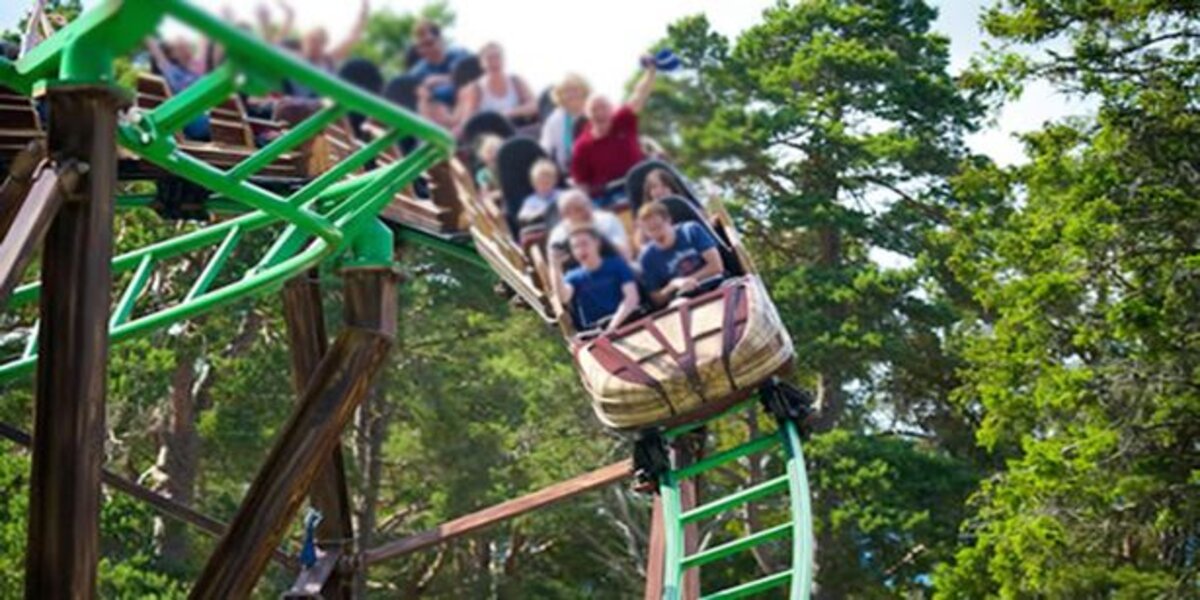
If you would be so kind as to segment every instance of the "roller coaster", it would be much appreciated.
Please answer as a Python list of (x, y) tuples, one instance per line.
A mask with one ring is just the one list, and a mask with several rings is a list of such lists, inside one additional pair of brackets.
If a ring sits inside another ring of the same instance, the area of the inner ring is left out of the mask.
[[(549, 292), (546, 260), (537, 247), (523, 248), (507, 210), (522, 190), (505, 189), (498, 200), (478, 191), (455, 154), (457, 139), (401, 105), (318, 69), (182, 0), (105, 0), (16, 61), (0, 60), (0, 161), (8, 171), (0, 190), (0, 302), (13, 323), (28, 317), (20, 349), (0, 357), (0, 383), (34, 376), (33, 434), (0, 425), (0, 435), (32, 448), (26, 568), (26, 598), (95, 597), (101, 483), (146, 501), (159, 511), (221, 538), (191, 590), (191, 598), (247, 598), (272, 559), (298, 571), (289, 597), (350, 598), (349, 574), (606, 485), (636, 478), (654, 494), (646, 598), (738, 598), (782, 588), (794, 599), (809, 597), (813, 574), (812, 523), (802, 445), (809, 408), (805, 396), (777, 379), (791, 365), (792, 343), (721, 202), (703, 203), (693, 194), (667, 200), (673, 219), (699, 222), (719, 240), (728, 270), (720, 283), (608, 333), (578, 331), (567, 308)], [(562, 332), (601, 423), (630, 437), (633, 458), (377, 548), (355, 548), (341, 541), (354, 539), (341, 452), (340, 433), (388, 361), (399, 313), (397, 249), (414, 243), (495, 272), (517, 296)], [(219, 523), (103, 469), (105, 383), (109, 345), (196, 318), (241, 300), (282, 293), (298, 402), (230, 524)], [(132, 91), (115, 84), (114, 64), (169, 18), (226, 49), (225, 63), (177, 95), (149, 76)], [(706, 564), (790, 537), (792, 560), (779, 572), (701, 596), (698, 572)], [(741, 506), (786, 493), (791, 519), (713, 547), (700, 547), (695, 525)], [(207, 216), (187, 232), (113, 256), (115, 211), (147, 205), (169, 219)], [(247, 117), (240, 97), (280, 89), (289, 80), (319, 94), (320, 105), (295, 123), (261, 122)], [(709, 471), (765, 452), (778, 454), (779, 474), (701, 504), (695, 482)], [(708, 425), (756, 405), (778, 424), (773, 432), (728, 448), (709, 448)], [(313, 532), (317, 552), (301, 564), (277, 551), (306, 501), (326, 517)], [(344, 326), (331, 342), (324, 331), (320, 286), (313, 270), (338, 274), (345, 284)], [(202, 264), (185, 293), (167, 296), (150, 290), (154, 274), (185, 258)], [(206, 113), (212, 117), (213, 141), (197, 143), (180, 134), (187, 123)], [(518, 162), (538, 157), (537, 144), (514, 134), (501, 151)], [(253, 141), (262, 129), (274, 134), (263, 146)], [(366, 137), (351, 121), (372, 124)], [(641, 204), (633, 192), (627, 211)]]

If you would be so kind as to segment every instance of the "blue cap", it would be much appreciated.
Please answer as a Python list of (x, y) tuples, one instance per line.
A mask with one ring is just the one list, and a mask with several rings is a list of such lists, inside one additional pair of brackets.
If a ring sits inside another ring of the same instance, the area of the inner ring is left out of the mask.
[(681, 67), (681, 62), (677, 55), (670, 48), (658, 50), (654, 57), (654, 61), (659, 71), (672, 71)]

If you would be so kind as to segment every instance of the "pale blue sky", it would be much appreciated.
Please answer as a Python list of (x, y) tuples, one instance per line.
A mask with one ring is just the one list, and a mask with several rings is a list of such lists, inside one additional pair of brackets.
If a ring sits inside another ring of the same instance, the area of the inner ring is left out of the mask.
[[(635, 67), (638, 54), (664, 34), (666, 25), (679, 17), (704, 11), (717, 29), (730, 37), (755, 22), (764, 8), (773, 4), (774, 0), (531, 0), (500, 2), (494, 0), (449, 0), (459, 19), (452, 33), (456, 42), (473, 49), (494, 38), (506, 47), (512, 69), (528, 78), (537, 89), (549, 84), (570, 70), (584, 73), (598, 90), (616, 94)], [(1087, 110), (1052, 92), (1046, 85), (1031, 85), (1023, 98), (997, 114), (995, 124), (971, 138), (972, 147), (1005, 164), (1020, 160), (1022, 151), (1013, 134), (1038, 129), (1045, 121)], [(937, 28), (950, 37), (953, 68), (958, 71), (981, 49), (982, 35), (977, 22), (980, 12), (991, 0), (935, 0), (940, 12)], [(325, 25), (335, 36), (347, 30), (357, 10), (359, 0), (292, 0), (302, 27)], [(0, 5), (0, 27), (11, 28), (32, 4), (32, 0), (1, 0)], [(255, 2), (220, 0), (196, 0), (214, 11), (227, 4), (240, 7), (239, 14), (248, 19)], [(388, 6), (400, 12), (421, 5), (422, 1), (372, 0), (372, 7)], [(97, 0), (85, 0), (85, 5), (94, 5)]]

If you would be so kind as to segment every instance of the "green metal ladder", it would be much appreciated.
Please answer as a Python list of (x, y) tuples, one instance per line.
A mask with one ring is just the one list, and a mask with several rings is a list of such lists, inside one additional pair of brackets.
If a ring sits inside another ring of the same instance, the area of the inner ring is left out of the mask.
[[(791, 536), (792, 558), (788, 568), (761, 578), (702, 596), (702, 600), (724, 600), (744, 597), (788, 585), (790, 589), (788, 599), (805, 600), (810, 597), (813, 575), (812, 521), (808, 478), (802, 451), (801, 426), (796, 418), (777, 418), (776, 430), (689, 464), (672, 468), (658, 477), (661, 499), (665, 550), (663, 592), (663, 600), (677, 600), (683, 597), (685, 572), (746, 551), (766, 543)], [(688, 554), (685, 547), (685, 528), (741, 506), (785, 493), (789, 496), (790, 520), (735, 540)], [(686, 481), (745, 457), (769, 451), (780, 451), (787, 465), (785, 473), (687, 510), (683, 508), (681, 485)], [(664, 439), (669, 444), (694, 431), (735, 411), (746, 408), (744, 404), (712, 418), (688, 424), (665, 432)]]
[[(323, 72), (182, 0), (106, 0), (88, 11), (16, 62), (0, 59), (0, 83), (28, 96), (57, 85), (113, 83), (113, 59), (129, 50), (171, 17), (225, 48), (226, 63), (152, 110), (133, 113), (118, 125), (118, 143), (129, 152), (211, 192), (210, 202), (233, 215), (227, 220), (133, 250), (112, 259), (113, 277), (130, 274), (109, 321), (110, 340), (114, 343), (202, 315), (239, 300), (271, 292), (287, 280), (336, 259), (344, 266), (391, 266), (395, 234), (376, 217), (400, 190), (453, 152), (455, 141), (448, 132), (390, 103)], [(173, 134), (238, 91), (253, 94), (279, 88), (285, 79), (299, 83), (321, 95), (324, 107), (232, 168), (223, 170), (206, 163), (176, 145)], [(281, 195), (254, 183), (254, 175), (353, 111), (379, 124), (384, 134), (288, 195)], [(185, 296), (147, 301), (146, 288), (157, 268), (186, 256), (199, 257), (200, 269)], [(0, 383), (26, 376), (37, 364), (37, 324), (21, 351), (0, 356)], [(231, 258), (251, 233), (265, 231), (275, 237), (268, 249), (249, 266)], [(404, 137), (416, 138), (419, 146), (401, 160), (365, 173), (357, 172)], [(16, 289), (4, 308), (17, 309), (37, 302), (41, 286), (34, 281)], [(138, 201), (118, 198), (118, 208), (140, 205)], [(403, 234), (408, 239), (427, 242), (427, 236)]]

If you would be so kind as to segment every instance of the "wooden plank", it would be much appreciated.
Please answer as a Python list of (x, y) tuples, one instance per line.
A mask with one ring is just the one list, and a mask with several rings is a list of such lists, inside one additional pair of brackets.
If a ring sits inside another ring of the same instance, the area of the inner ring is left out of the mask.
[(73, 192), (82, 177), (82, 170), (76, 162), (72, 161), (60, 169), (44, 167), (36, 177), (25, 198), (19, 200), (9, 219), (7, 214), (0, 218), (0, 269), (0, 305), (4, 305), (12, 291), (22, 279), (26, 268), (38, 249), (62, 203), (66, 194)]
[[(298, 407), (293, 413), (248, 492), (236, 516), (204, 568), (190, 595), (194, 599), (247, 598), (265, 569), (271, 550), (278, 545), (294, 522), (297, 513), (321, 466), (339, 442), (340, 434), (355, 409), (368, 393), (375, 376), (386, 362), (395, 334), (397, 274), (390, 270), (363, 270), (347, 274), (346, 295), (348, 327), (342, 330), (316, 369)], [(361, 296), (372, 292), (373, 297)]]
[(294, 600), (308, 598), (320, 600), (329, 600), (328, 590), (331, 581), (337, 578), (338, 574), (337, 568), (340, 560), (340, 553), (324, 553), (318, 550), (318, 558), (316, 563), (310, 568), (302, 570), (290, 590), (281, 596), (286, 600)]
[(647, 576), (644, 595), (644, 600), (662, 600), (664, 591), (665, 557), (665, 532), (664, 528), (662, 500), (660, 495), (656, 494), (654, 498), (651, 519), (650, 532), (647, 553), (647, 563), (646, 570)]
[(33, 182), (33, 177), (39, 166), (45, 158), (45, 142), (40, 140), (26, 143), (15, 155), (9, 166), (8, 176), (0, 184), (0, 238), (7, 232), (24, 199), (28, 194)]
[(500, 522), (555, 504), (633, 476), (632, 460), (624, 460), (518, 498), (478, 511), (443, 524), (437, 527), (381, 546), (364, 552), (361, 563), (367, 566), (415, 552), (450, 541)]
[(116, 179), (116, 115), (121, 104), (119, 92), (104, 86), (64, 85), (51, 88), (47, 96), (52, 116), (48, 139), (50, 154), (64, 161), (73, 159), (90, 167), (79, 197), (63, 203), (44, 240), (40, 302), (39, 354), (35, 383), (35, 412), (30, 485), (25, 587), (27, 598), (94, 598), (99, 553), (99, 514), (105, 435), (104, 421), (108, 346), (107, 323), (112, 287), (110, 265), (113, 247), (113, 216)]

